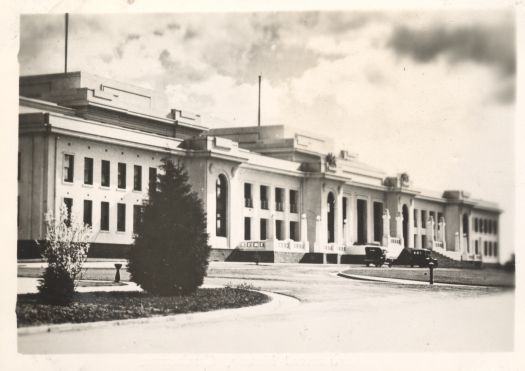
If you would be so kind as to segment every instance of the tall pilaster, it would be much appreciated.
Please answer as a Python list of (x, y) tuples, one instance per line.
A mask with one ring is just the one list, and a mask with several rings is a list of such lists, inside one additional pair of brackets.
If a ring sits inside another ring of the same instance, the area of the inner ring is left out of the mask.
[(408, 220), (408, 247), (410, 248), (414, 248), (414, 201), (412, 198), (410, 201)]

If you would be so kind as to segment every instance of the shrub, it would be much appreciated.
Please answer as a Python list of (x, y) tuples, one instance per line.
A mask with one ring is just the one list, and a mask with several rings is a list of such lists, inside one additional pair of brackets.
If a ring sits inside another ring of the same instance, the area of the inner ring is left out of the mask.
[(41, 300), (47, 303), (61, 305), (66, 305), (70, 303), (74, 295), (76, 280), (79, 276), (82, 270), (82, 266), (86, 259), (90, 244), (88, 243), (91, 233), (91, 228), (78, 221), (75, 215), (70, 215), (66, 205), (62, 204), (56, 217), (51, 213), (46, 213), (46, 237), (43, 255), (46, 259), (48, 264), (41, 279), (38, 288)]
[(145, 290), (156, 295), (188, 294), (194, 292), (202, 283), (207, 270), (210, 248), (206, 231), (206, 218), (202, 203), (197, 194), (191, 191), (187, 173), (181, 164), (175, 165), (170, 159), (163, 159), (161, 167), (163, 173), (158, 176), (156, 187), (151, 187), (148, 200), (144, 202), (141, 220), (138, 224), (134, 242), (130, 251), (128, 266), (131, 279)]
[(61, 268), (53, 265), (46, 268), (43, 275), (41, 282), (38, 288), (41, 296), (41, 301), (45, 303), (59, 305), (67, 305), (72, 301), (75, 289), (74, 281), (71, 277), (68, 272)]

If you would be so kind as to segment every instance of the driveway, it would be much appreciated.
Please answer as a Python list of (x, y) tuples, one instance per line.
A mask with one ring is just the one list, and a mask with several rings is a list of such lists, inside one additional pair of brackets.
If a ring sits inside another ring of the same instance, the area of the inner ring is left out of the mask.
[(514, 291), (510, 290), (464, 287), (433, 287), (359, 281), (338, 277), (335, 273), (347, 267), (332, 265), (283, 264), (264, 264), (257, 266), (252, 263), (211, 263), (206, 284), (249, 283), (264, 290), (292, 296), (300, 300), (301, 304), (256, 311), (227, 311), (223, 315), (199, 316), (193, 321), (154, 321), (146, 323), (101, 327), (75, 331), (22, 335), (18, 337), (19, 353), (72, 353), (209, 352), (216, 353), (229, 352), (292, 352), (449, 351), (453, 352), (513, 351)]

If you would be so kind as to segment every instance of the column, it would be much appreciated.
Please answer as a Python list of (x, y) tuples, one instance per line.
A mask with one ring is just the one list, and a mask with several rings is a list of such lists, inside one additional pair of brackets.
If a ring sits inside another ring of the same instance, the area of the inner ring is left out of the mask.
[(285, 241), (290, 239), (289, 238), (289, 214), (290, 210), (289, 205), (289, 190), (287, 189), (283, 189), (283, 208), (284, 216), (283, 220), (284, 228), (283, 238)]
[(301, 216), (300, 233), (300, 239), (303, 244), (304, 249), (308, 252), (309, 245), (307, 237), (307, 218), (306, 214), (303, 213)]
[(390, 221), (391, 217), (390, 214), (389, 209), (385, 209), (382, 217), (383, 223), (383, 238), (382, 245), (386, 247), (388, 247), (390, 234)]
[(399, 238), (403, 239), (403, 217), (401, 212), (399, 211), (398, 210), (396, 217), (396, 237)]
[(410, 248), (414, 248), (414, 200), (412, 199), (411, 198), (410, 202), (408, 220), (408, 247)]
[(355, 193), (351, 192), (348, 199), (347, 211), (348, 227), (348, 245), (352, 245), (355, 240), (357, 224), (356, 217), (356, 208)]
[(445, 232), (446, 225), (445, 221), (443, 217), (442, 216), (439, 222), (439, 231), (440, 231), (439, 235), (439, 239), (443, 244), (444, 249), (446, 250), (446, 230)]
[[(350, 233), (349, 221), (348, 219), (344, 219), (343, 222), (343, 242), (345, 246), (349, 246), (350, 244), (349, 232)], [(348, 209), (348, 204), (347, 207)]]
[(429, 217), (429, 218), (427, 222), (427, 228), (426, 232), (427, 236), (427, 244), (428, 245), (423, 248), (433, 249), (433, 243), (435, 239), (434, 228), (435, 223), (433, 217)]
[(275, 215), (272, 211), (270, 214), (270, 216), (269, 223), (267, 233), (267, 239), (270, 240), (274, 241), (275, 239)]
[(372, 199), (370, 194), (367, 198), (367, 242), (369, 242), (374, 240), (373, 235), (373, 204)]
[(322, 243), (322, 227), (321, 218), (318, 214), (316, 217), (315, 232), (315, 237), (314, 248), (317, 252), (321, 251)]
[(343, 188), (341, 185), (338, 190), (335, 201), (336, 205), (335, 210), (335, 216), (334, 220), (335, 224), (334, 228), (335, 232), (335, 237), (334, 242), (339, 246), (344, 244), (343, 227), (343, 204), (342, 206), (343, 200)]

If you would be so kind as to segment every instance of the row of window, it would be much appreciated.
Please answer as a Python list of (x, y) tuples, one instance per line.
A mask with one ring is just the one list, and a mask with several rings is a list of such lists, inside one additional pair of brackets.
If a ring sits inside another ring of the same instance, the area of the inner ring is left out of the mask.
[[(100, 205), (100, 231), (110, 231), (110, 213), (109, 202), (102, 201)], [(126, 204), (122, 203), (117, 203), (117, 221), (116, 230), (119, 232), (126, 232)], [(93, 200), (83, 200), (83, 223), (92, 226), (93, 224)], [(137, 228), (137, 225), (141, 219), (143, 207), (142, 205), (133, 205), (133, 231), (135, 232)], [(64, 202), (66, 206), (68, 215), (68, 219), (66, 220), (66, 224), (70, 224), (71, 216), (71, 212), (73, 205), (73, 198), (64, 198)]]
[[(261, 184), (259, 194), (260, 208), (264, 210), (269, 210), (269, 187)], [(275, 189), (275, 196), (274, 203), (276, 211), (284, 211), (284, 203), (285, 189), (277, 187)], [(252, 190), (253, 185), (249, 183), (244, 183), (244, 193), (245, 207), (252, 208), (254, 207), (253, 199)], [(294, 190), (289, 190), (289, 211), (292, 213), (298, 213), (298, 191)]]
[[(485, 256), (493, 256), (497, 257), (498, 255), (498, 243), (496, 242), (488, 241), (484, 241), (483, 244), (483, 251)], [(475, 240), (474, 243), (475, 250), (475, 254), (479, 254), (479, 242), (481, 241)], [(470, 252), (469, 249), (466, 251)]]
[(487, 219), (475, 218), (474, 219), (474, 230), (475, 232), (491, 234), (497, 234), (498, 228), (498, 224), (496, 220)]
[[(275, 220), (275, 238), (278, 240), (284, 240), (286, 226), (284, 220)], [(244, 217), (244, 240), (252, 240), (252, 218), (248, 217)], [(299, 234), (298, 233), (298, 223), (290, 220), (289, 225), (289, 239), (294, 241), (298, 241)], [(269, 220), (265, 218), (261, 218), (259, 222), (260, 222), (260, 240), (266, 240)]]
[[(74, 179), (74, 155), (68, 154), (64, 154), (63, 171), (63, 181), (66, 182), (72, 183)], [(94, 158), (84, 157), (84, 185), (93, 185)], [(110, 185), (111, 174), (110, 169), (110, 161), (106, 160), (101, 160), (100, 166), (101, 176), (100, 184), (104, 187), (109, 187)], [(120, 189), (126, 189), (127, 187), (126, 181), (127, 177), (127, 164), (119, 162), (117, 169), (117, 187)], [(138, 165), (133, 165), (133, 190), (138, 191), (142, 191), (142, 166)], [(150, 185), (156, 182), (157, 176), (157, 168), (149, 167), (149, 183)]]

